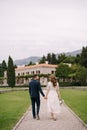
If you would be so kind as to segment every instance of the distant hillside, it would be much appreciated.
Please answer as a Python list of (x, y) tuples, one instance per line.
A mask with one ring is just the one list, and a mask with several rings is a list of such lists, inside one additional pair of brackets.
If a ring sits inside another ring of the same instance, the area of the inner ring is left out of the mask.
[[(15, 59), (14, 64), (19, 65), (26, 65), (30, 63), (32, 60), (32, 63), (39, 62), (42, 57), (32, 56), (27, 58), (16, 60)], [(71, 55), (72, 56), (76, 56), (76, 55), (81, 53), (82, 50), (80, 50), (82, 49), (70, 52), (65, 53), (67, 57), (68, 56)], [(57, 55), (57, 56), (61, 53), (55, 55)]]
[(39, 62), (39, 61), (41, 58), (42, 57), (32, 56), (27, 58), (16, 60), (15, 59), (14, 64), (19, 65), (26, 65), (30, 63), (30, 62), (35, 63), (35, 62)]
[(82, 50), (80, 50), (82, 49), (70, 52), (65, 53), (67, 57), (68, 56), (70, 55), (73, 56), (77, 56), (75, 55), (80, 54)]

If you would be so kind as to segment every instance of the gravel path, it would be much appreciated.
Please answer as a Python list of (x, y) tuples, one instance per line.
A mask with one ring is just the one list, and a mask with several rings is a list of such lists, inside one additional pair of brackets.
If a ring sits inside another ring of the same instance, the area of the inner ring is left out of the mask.
[(43, 97), (41, 97), (41, 103), (40, 116), (40, 120), (33, 119), (32, 116), (31, 108), (28, 109), (28, 110), (21, 119), (16, 125), (13, 129), (14, 130), (87, 130), (87, 128), (82, 122), (82, 121), (77, 118), (66, 105), (62, 104), (64, 105), (61, 105), (61, 114), (59, 115), (57, 120), (55, 121), (49, 118), (50, 116), (47, 110), (47, 106), (46, 102), (47, 104), (46, 99), (45, 101)]

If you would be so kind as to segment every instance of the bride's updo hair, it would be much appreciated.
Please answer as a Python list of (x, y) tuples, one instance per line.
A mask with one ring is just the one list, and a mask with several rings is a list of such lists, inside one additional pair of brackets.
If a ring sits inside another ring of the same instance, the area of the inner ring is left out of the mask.
[(51, 82), (52, 82), (54, 87), (57, 86), (57, 81), (55, 76), (53, 75), (51, 75), (50, 78)]

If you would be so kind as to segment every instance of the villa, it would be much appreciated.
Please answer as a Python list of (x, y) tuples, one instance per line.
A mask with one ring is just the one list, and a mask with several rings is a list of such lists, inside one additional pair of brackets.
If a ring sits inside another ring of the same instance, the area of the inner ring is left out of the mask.
[[(57, 65), (50, 64), (49, 65), (47, 61), (46, 63), (40, 64), (36, 63), (35, 65), (25, 66), (21, 66), (15, 69), (16, 82), (16, 86), (23, 85), (28, 85), (28, 84), (32, 78), (33, 75), (36, 74), (40, 75), (40, 81), (41, 85), (46, 85), (47, 84), (48, 76), (48, 75), (52, 74), (56, 74), (55, 73)], [(7, 72), (4, 73), (4, 79), (5, 77), (3, 85), (7, 86), (7, 73), (6, 75)]]

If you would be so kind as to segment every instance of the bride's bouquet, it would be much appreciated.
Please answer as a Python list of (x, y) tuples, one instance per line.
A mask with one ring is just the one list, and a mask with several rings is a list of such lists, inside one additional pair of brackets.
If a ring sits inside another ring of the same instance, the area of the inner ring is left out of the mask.
[(65, 102), (64, 101), (63, 99), (59, 99), (60, 106), (61, 105)]

